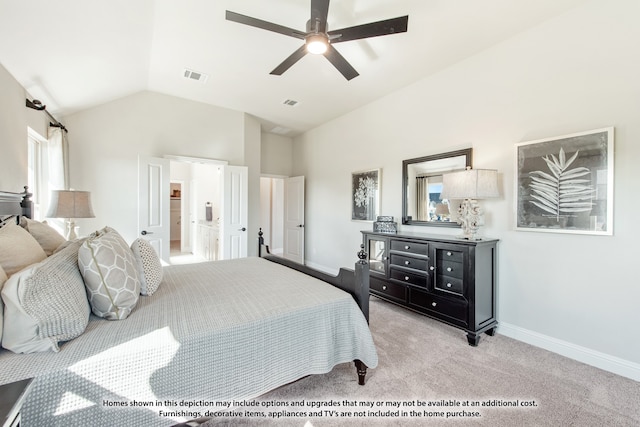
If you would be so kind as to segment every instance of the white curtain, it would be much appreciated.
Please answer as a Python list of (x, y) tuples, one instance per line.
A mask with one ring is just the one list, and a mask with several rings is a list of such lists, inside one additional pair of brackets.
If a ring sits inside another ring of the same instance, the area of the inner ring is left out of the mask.
[(428, 207), (429, 203), (428, 184), (428, 177), (416, 177), (416, 190), (417, 198), (416, 202), (417, 206), (417, 220), (421, 221), (425, 221), (429, 220), (429, 216)]
[(50, 126), (48, 133), (48, 142), (47, 146), (48, 156), (48, 174), (49, 190), (65, 190), (69, 189), (69, 175), (68, 160), (69, 156), (68, 149), (68, 143), (66, 131), (59, 127), (54, 126)]

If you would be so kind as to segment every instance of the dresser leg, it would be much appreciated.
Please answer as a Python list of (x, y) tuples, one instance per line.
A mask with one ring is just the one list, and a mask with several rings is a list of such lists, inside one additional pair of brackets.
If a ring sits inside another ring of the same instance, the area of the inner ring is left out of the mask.
[(480, 336), (479, 335), (475, 333), (469, 332), (467, 335), (467, 337), (469, 345), (474, 346), (474, 347), (477, 346), (480, 340)]
[(494, 336), (496, 331), (496, 328), (492, 328), (485, 331), (486, 334), (490, 336)]

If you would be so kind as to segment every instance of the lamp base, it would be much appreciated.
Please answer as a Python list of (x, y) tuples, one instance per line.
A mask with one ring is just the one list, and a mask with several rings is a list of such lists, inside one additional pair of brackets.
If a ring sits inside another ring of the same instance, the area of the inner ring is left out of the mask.
[(482, 218), (483, 212), (476, 200), (472, 199), (464, 199), (459, 208), (458, 211), (459, 216), (456, 222), (461, 225), (463, 234), (457, 237), (461, 239), (470, 240), (482, 240), (475, 235), (479, 229)]
[(77, 239), (77, 235), (75, 231), (76, 225), (75, 227), (75, 222), (71, 219), (67, 219), (66, 224), (65, 236), (64, 236), (67, 241), (71, 241)]

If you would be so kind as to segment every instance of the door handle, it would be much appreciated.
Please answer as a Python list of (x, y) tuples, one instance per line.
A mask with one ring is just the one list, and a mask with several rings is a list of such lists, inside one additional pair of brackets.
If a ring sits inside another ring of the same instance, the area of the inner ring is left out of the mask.
[(246, 228), (245, 227), (240, 228), (242, 229), (238, 229), (238, 231), (244, 231), (242, 232), (246, 231)]
[(296, 227), (302, 228), (305, 226), (302, 224), (300, 224)]
[(142, 230), (141, 233), (141, 235), (153, 234), (153, 232), (149, 232), (145, 230)]

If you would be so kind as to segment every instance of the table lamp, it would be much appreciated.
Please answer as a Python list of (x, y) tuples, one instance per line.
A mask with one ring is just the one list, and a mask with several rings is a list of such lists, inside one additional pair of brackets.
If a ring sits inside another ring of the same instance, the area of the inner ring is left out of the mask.
[(75, 224), (74, 219), (79, 218), (94, 218), (95, 216), (92, 209), (91, 202), (90, 192), (86, 191), (62, 190), (53, 190), (51, 196), (50, 204), (46, 217), (51, 218), (66, 218), (66, 229), (65, 238), (68, 240), (73, 240), (77, 238), (75, 231)]
[(458, 209), (459, 216), (457, 221), (462, 227), (463, 234), (461, 237), (468, 240), (479, 240), (476, 235), (481, 223), (483, 212), (476, 199), (495, 198), (499, 196), (497, 180), (497, 171), (486, 169), (471, 169), (469, 166), (466, 170), (444, 174), (443, 177), (443, 188), (441, 194), (441, 199), (463, 199), (463, 201)]

